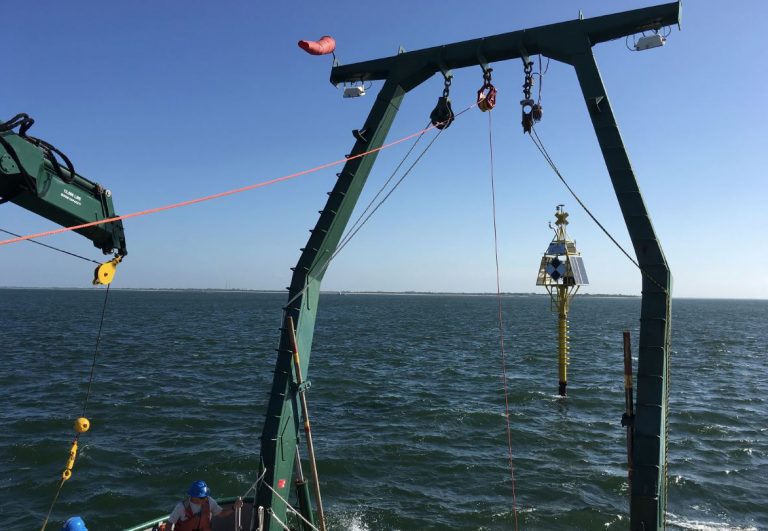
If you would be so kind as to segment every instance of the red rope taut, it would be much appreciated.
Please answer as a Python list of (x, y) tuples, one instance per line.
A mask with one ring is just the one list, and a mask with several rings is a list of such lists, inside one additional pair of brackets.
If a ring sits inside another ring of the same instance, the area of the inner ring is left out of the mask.
[(506, 430), (508, 450), (508, 455), (512, 485), (513, 510), (514, 516), (515, 530), (517, 531), (518, 527), (518, 514), (516, 500), (516, 494), (511, 432), (509, 400), (507, 382), (506, 357), (504, 345), (504, 332), (502, 308), (498, 251), (498, 246), (496, 212), (495, 187), (493, 147), (492, 126), (492, 112), (488, 112), (489, 128), (490, 172), (491, 181), (492, 201), (493, 227), (495, 260), (498, 314), (498, 319), (502, 368), (502, 375), (505, 405)]
[(216, 199), (263, 187), (280, 182), (285, 181), (344, 163), (394, 146), (424, 133), (437, 127), (433, 125), (385, 145), (350, 157), (330, 162), (305, 170), (270, 180), (227, 191), (169, 205), (163, 206), (83, 224), (55, 229), (38, 233), (0, 241), (0, 246), (27, 240), (31, 240), (43, 237), (94, 226), (156, 213)]

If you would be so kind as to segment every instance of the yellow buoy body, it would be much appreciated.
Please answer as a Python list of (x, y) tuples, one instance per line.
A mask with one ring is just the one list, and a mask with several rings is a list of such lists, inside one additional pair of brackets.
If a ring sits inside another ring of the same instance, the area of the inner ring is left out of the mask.
[(559, 293), (558, 298), (559, 309), (558, 316), (558, 365), (559, 387), (559, 393), (562, 397), (566, 395), (567, 377), (567, 369), (569, 362), (568, 308), (568, 294), (562, 289), (558, 289)]
[(88, 431), (90, 427), (90, 420), (84, 417), (81, 417), (76, 420), (74, 424), (74, 428), (77, 433), (83, 433)]

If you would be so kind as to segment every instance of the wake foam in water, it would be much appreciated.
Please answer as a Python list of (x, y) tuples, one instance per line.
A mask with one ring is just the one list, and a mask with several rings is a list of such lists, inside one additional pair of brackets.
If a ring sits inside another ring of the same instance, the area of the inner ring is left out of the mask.
[(338, 515), (338, 519), (337, 524), (339, 529), (346, 531), (370, 531), (368, 524), (363, 519), (363, 515), (356, 513), (344, 514)]
[(724, 522), (710, 522), (684, 519), (668, 512), (667, 515), (667, 524), (670, 529), (688, 530), (695, 531), (758, 531), (758, 528), (753, 526), (746, 527), (734, 526)]

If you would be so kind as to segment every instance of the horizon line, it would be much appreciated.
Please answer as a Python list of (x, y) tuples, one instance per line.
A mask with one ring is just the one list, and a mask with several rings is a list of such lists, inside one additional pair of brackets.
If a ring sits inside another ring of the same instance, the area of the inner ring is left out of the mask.
[[(496, 292), (448, 291), (426, 291), (412, 290), (396, 291), (374, 290), (321, 290), (319, 294), (330, 295), (432, 295), (436, 296), (443, 295), (472, 296), (496, 296)], [(123, 291), (132, 291), (213, 292), (252, 293), (272, 294), (286, 293), (286, 290), (274, 289), (228, 288), (182, 288), (160, 287), (115, 287), (114, 290)], [(27, 289), (32, 290), (86, 290), (95, 289), (92, 287), (63, 287), (41, 286), (0, 286), (0, 289), (17, 290)], [(698, 297), (685, 296), (681, 297), (673, 297), (673, 299), (722, 300), (747, 300), (768, 301), (768, 299), (762, 298), (732, 297)], [(580, 293), (579, 296), (588, 297), (633, 298), (641, 298), (642, 295), (614, 293)], [(529, 292), (509, 292), (500, 292), (502, 296), (537, 296), (548, 297), (549, 293)]]

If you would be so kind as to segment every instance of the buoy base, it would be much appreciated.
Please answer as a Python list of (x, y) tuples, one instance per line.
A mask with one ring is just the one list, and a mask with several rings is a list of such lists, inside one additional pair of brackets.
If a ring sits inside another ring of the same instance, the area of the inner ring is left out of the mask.
[(566, 388), (567, 384), (567, 382), (560, 381), (559, 384), (559, 395), (562, 396), (567, 396)]

